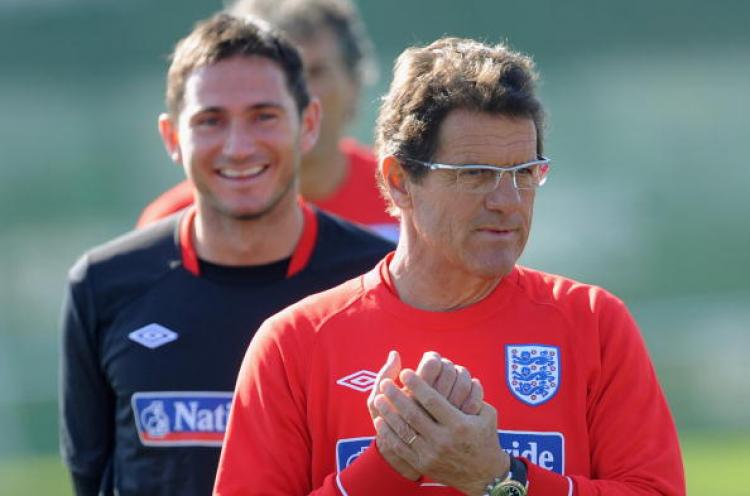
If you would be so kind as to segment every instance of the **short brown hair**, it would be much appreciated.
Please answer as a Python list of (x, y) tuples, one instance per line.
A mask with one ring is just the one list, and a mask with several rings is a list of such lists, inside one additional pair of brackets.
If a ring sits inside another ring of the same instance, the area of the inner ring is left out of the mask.
[(195, 69), (237, 56), (249, 57), (256, 56), (267, 58), (277, 63), (285, 74), (287, 86), (295, 101), (300, 114), (311, 101), (304, 78), (302, 62), (299, 52), (280, 32), (260, 21), (232, 16), (223, 12), (197, 23), (192, 32), (178, 43), (172, 56), (167, 78), (166, 102), (167, 110), (172, 118), (176, 119), (182, 109), (186, 81)]
[[(429, 161), (437, 150), (439, 130), (444, 119), (451, 110), (459, 109), (533, 119), (537, 133), (537, 153), (541, 156), (543, 149), (543, 127), (544, 115), (541, 103), (535, 94), (536, 73), (531, 59), (500, 44), (492, 46), (474, 40), (451, 38), (440, 39), (427, 46), (407, 48), (398, 58), (394, 68), (394, 77), (389, 92), (383, 99), (376, 125), (376, 148), (381, 158), (387, 155)], [(428, 170), (405, 160), (399, 162), (412, 180), (419, 181)]]
[(262, 18), (280, 29), (293, 40), (301, 42), (314, 38), (324, 29), (328, 29), (336, 37), (345, 68), (354, 82), (359, 85), (371, 82), (376, 76), (376, 68), (372, 55), (373, 50), (371, 41), (367, 34), (365, 27), (353, 2), (349, 0), (236, 0), (227, 7), (227, 11), (234, 15), (249, 15)]

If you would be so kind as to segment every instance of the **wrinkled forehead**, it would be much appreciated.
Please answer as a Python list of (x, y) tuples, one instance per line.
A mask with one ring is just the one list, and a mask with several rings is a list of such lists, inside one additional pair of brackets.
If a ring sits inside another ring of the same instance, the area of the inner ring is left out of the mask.
[(537, 154), (537, 131), (532, 118), (510, 116), (462, 109), (458, 109), (450, 112), (442, 122), (438, 134), (438, 138), (434, 161), (456, 164), (482, 164), (503, 166), (519, 164), (535, 159)]

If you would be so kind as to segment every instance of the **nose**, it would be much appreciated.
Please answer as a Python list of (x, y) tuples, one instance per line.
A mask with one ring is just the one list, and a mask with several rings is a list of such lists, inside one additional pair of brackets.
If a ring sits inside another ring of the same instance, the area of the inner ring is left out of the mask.
[(255, 147), (252, 133), (243, 122), (232, 122), (228, 128), (226, 137), (223, 148), (223, 152), (225, 156), (235, 161), (243, 160), (249, 157), (252, 153)]
[(495, 189), (485, 195), (485, 205), (490, 210), (497, 210), (501, 211), (515, 208), (522, 203), (522, 195), (526, 193), (521, 191), (514, 186), (512, 174), (508, 173), (504, 173)]

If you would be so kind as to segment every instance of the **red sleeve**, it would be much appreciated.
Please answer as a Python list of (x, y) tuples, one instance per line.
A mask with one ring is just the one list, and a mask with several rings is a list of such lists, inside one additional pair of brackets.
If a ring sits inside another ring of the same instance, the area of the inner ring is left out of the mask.
[(194, 197), (193, 186), (188, 180), (184, 180), (163, 193), (149, 204), (142, 212), (136, 224), (136, 228), (140, 228), (166, 217), (183, 209), (190, 205), (194, 202)]
[(529, 496), (600, 496), (651, 496), (658, 495), (681, 496), (686, 494), (684, 474), (677, 434), (671, 414), (637, 326), (622, 302), (608, 294), (604, 296), (599, 312), (599, 345), (601, 367), (600, 372), (590, 385), (587, 409), (592, 478), (575, 475), (561, 476), (527, 462), (529, 479)]
[(368, 494), (375, 488), (387, 488), (384, 494), (413, 494), (418, 484), (404, 478), (389, 466), (374, 445), (369, 448), (353, 463), (339, 474), (332, 472), (314, 487), (312, 479), (312, 444), (315, 433), (310, 432), (306, 404), (306, 383), (313, 375), (306, 359), (312, 350), (308, 329), (283, 324), (272, 319), (264, 323), (251, 343), (240, 370), (217, 473), (214, 494), (224, 496), (261, 494), (266, 495), (347, 495)]

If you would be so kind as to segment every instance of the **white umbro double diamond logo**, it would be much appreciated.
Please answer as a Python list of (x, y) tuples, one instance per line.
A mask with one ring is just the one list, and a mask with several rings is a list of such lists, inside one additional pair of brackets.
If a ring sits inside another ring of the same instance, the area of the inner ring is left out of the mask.
[(366, 370), (361, 370), (337, 380), (337, 384), (362, 392), (367, 392), (373, 388), (377, 375), (376, 373)]
[(136, 330), (132, 332), (128, 335), (129, 339), (150, 349), (154, 349), (177, 339), (179, 334), (159, 324), (153, 323)]

